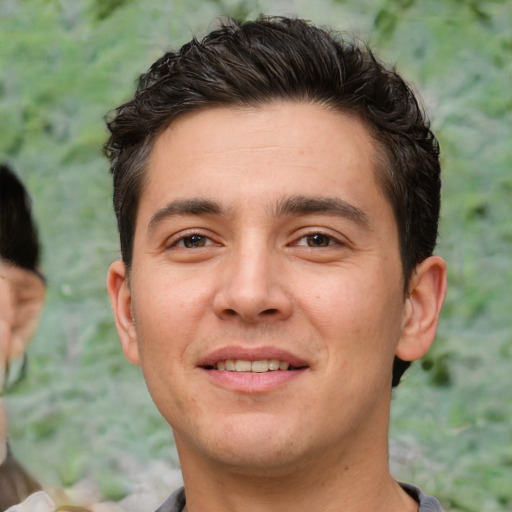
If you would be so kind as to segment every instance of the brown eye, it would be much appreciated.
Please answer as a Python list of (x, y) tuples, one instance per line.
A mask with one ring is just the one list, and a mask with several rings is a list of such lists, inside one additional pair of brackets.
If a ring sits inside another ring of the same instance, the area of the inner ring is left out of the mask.
[(207, 242), (207, 237), (200, 235), (190, 235), (192, 236), (185, 237), (181, 240), (185, 248), (197, 248), (205, 246)]
[(331, 239), (332, 238), (327, 235), (319, 233), (315, 233), (317, 234), (309, 235), (306, 237), (307, 245), (310, 247), (325, 247), (330, 245), (331, 243)]

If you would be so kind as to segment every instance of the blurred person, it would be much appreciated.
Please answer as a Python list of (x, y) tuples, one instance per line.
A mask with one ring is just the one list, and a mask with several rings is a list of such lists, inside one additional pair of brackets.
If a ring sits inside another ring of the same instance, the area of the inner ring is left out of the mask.
[(391, 392), (411, 362), (422, 357), (433, 342), (446, 287), (446, 263), (433, 253), (436, 244), (440, 202), (439, 146), (412, 91), (400, 76), (377, 60), (369, 49), (299, 19), (263, 17), (253, 22), (229, 21), (200, 41), (195, 39), (158, 59), (141, 78), (133, 99), (117, 108), (106, 121), (111, 134), (105, 148), (110, 160), (122, 258), (110, 266), (107, 283), (123, 352), (131, 363), (140, 365), (153, 401), (173, 430), (185, 486), (171, 495), (157, 512), (192, 512), (259, 511), (442, 512), (439, 502), (414, 485), (395, 482), (388, 465), (388, 428)]
[[(30, 199), (24, 185), (7, 165), (0, 165), (0, 388), (3, 394), (23, 377), (26, 369), (26, 349), (36, 329), (44, 303), (46, 288), (45, 279), (40, 270), (40, 247), (37, 229), (31, 213)], [(52, 512), (56, 510), (74, 512), (89, 512), (89, 510), (78, 506), (66, 505), (70, 500), (63, 491), (54, 489), (51, 496), (41, 490), (41, 485), (27, 471), (13, 455), (8, 442), (7, 420), (1, 397), (0, 398), (0, 511), (19, 512)], [(13, 375), (11, 366), (14, 360), (22, 360), (18, 375)], [(111, 508), (97, 508), (90, 511), (99, 512), (103, 510), (120, 510)]]
[[(13, 380), (9, 370), (13, 361), (20, 358), (26, 363), (25, 350), (35, 331), (45, 298), (45, 282), (39, 271), (40, 246), (36, 227), (31, 215), (29, 197), (22, 183), (7, 165), (0, 165), (0, 388), (3, 394)], [(0, 398), (0, 510), (4, 510), (40, 489), (40, 485), (23, 467), (12, 454), (7, 438), (7, 421), (1, 397)], [(19, 379), (23, 376), (25, 364), (22, 364)]]

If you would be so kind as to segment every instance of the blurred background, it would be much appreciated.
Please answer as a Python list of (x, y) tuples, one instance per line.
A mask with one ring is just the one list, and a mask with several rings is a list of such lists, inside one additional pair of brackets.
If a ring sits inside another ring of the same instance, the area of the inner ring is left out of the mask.
[(512, 213), (511, 88), (512, 14), (509, 0), (196, 0), (0, 0), (0, 159), (11, 164), (30, 190), (44, 248), (43, 269), (48, 279), (48, 300), (38, 333), (30, 347), (28, 377), (6, 396), (12, 443), (19, 460), (46, 486), (71, 486), (88, 477), (105, 497), (117, 501), (147, 482), (163, 498), (173, 477), (165, 468), (178, 467), (170, 431), (151, 402), (139, 370), (124, 360), (116, 335), (104, 283), (108, 264), (120, 255), (111, 202), (111, 181), (101, 147), (106, 138), (104, 114), (131, 97), (137, 76), (169, 47), (179, 47), (194, 35), (203, 36), (220, 14), (249, 19), (260, 13), (298, 15), (368, 41), (378, 56), (398, 69), (420, 93), (441, 144), (444, 175), (442, 221), (438, 252), (449, 264), (449, 290), (437, 341), (427, 358), (410, 369), (392, 399), (391, 462), (396, 478), (416, 483), (439, 498), (448, 510), (463, 512), (503, 512), (512, 510), (512, 339)]

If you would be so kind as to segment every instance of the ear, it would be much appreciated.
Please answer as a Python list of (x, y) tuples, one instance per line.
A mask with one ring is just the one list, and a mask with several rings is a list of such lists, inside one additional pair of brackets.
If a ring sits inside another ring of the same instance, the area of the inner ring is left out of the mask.
[(417, 266), (410, 281), (408, 293), (406, 300), (404, 317), (402, 327), (402, 333), (396, 351), (396, 356), (405, 361), (417, 360), (426, 354), (433, 342), (435, 337), (439, 316), (446, 292), (446, 264), (443, 259), (437, 256), (433, 256), (426, 259)]
[(131, 292), (129, 280), (125, 265), (122, 261), (119, 260), (112, 263), (109, 268), (107, 278), (107, 287), (114, 314), (115, 322), (118, 334), (124, 354), (129, 361), (136, 365), (140, 364), (140, 360), (137, 341), (136, 330), (133, 317), (131, 298)]
[(7, 344), (2, 349), (3, 357), (6, 361), (18, 357), (24, 353), (36, 330), (45, 300), (46, 287), (41, 277), (30, 270), (24, 269), (8, 262), (2, 261), (0, 267), (0, 292), (1, 296), (0, 313), (0, 321), (7, 333), (2, 336), (3, 345)]

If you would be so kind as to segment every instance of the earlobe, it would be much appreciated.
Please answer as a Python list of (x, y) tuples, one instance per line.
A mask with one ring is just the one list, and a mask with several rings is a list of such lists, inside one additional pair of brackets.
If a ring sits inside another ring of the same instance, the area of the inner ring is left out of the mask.
[(411, 361), (419, 359), (427, 353), (435, 338), (439, 316), (446, 292), (446, 264), (443, 259), (437, 256), (433, 256), (426, 259), (418, 265), (411, 279), (405, 306), (401, 337), (397, 347), (396, 356), (405, 361)]
[(136, 331), (133, 318), (132, 311), (131, 292), (126, 267), (123, 262), (118, 260), (112, 263), (109, 268), (107, 278), (107, 287), (114, 314), (115, 322), (118, 334), (124, 354), (129, 361), (136, 365), (140, 364), (140, 360), (137, 342)]

